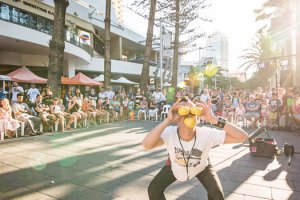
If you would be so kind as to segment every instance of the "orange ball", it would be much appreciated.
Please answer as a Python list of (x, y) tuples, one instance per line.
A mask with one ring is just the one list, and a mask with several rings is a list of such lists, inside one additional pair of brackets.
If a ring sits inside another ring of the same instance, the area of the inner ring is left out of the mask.
[(190, 111), (190, 107), (188, 106), (180, 106), (178, 109), (178, 113), (180, 116), (184, 116), (188, 115)]
[(200, 114), (201, 116), (203, 112), (203, 108), (201, 107), (191, 107), (190, 111), (191, 113), (191, 114), (200, 116)]
[(193, 128), (196, 126), (196, 121), (195, 117), (188, 117), (184, 119), (184, 123), (186, 127), (187, 125), (187, 127), (192, 129)]

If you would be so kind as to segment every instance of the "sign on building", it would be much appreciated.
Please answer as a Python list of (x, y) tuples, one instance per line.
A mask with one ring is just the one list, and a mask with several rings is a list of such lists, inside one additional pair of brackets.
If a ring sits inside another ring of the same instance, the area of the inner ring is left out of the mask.
[(155, 83), (155, 78), (150, 78), (149, 80), (149, 84), (152, 85), (156, 84)]

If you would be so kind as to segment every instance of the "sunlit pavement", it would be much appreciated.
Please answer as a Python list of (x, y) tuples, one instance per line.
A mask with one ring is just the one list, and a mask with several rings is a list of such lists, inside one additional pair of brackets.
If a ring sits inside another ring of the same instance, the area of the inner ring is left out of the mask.
[[(94, 200), (98, 199), (131, 200), (147, 200), (147, 187), (152, 178), (160, 169), (164, 165), (167, 155), (164, 149), (160, 148), (147, 152), (143, 150), (140, 144), (147, 131), (154, 126), (157, 122), (133, 121), (101, 125), (87, 129), (82, 129), (66, 133), (47, 134), (42, 136), (20, 138), (13, 140), (8, 140), (0, 143), (0, 199), (26, 199), (30, 200), (57, 199), (73, 199)], [(224, 191), (227, 199), (246, 200), (266, 199), (283, 200), (300, 200), (300, 155), (296, 154), (293, 158), (291, 166), (287, 166), (287, 158), (280, 156), (274, 159), (251, 157), (247, 147), (236, 145), (224, 145), (213, 150), (210, 154), (211, 161), (220, 176)], [(167, 189), (166, 196), (168, 200), (175, 199), (187, 200), (196, 199), (207, 199), (206, 193), (200, 183), (195, 179), (182, 183), (176, 182)], [(277, 140), (279, 147), (283, 147), (285, 142), (296, 145), (296, 151), (300, 152), (300, 136), (294, 133), (276, 132), (271, 132), (271, 136)]]

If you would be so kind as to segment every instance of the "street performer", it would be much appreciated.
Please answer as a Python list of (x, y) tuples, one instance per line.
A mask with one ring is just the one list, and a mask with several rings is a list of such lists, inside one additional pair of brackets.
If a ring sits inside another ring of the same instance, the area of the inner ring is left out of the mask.
[[(215, 146), (223, 144), (244, 142), (248, 137), (247, 133), (238, 127), (222, 118), (213, 116), (211, 109), (211, 102), (206, 103), (202, 101), (196, 105), (189, 100), (184, 98), (178, 100), (170, 109), (168, 113), (168, 117), (162, 122), (150, 131), (144, 139), (142, 144), (145, 149), (149, 150), (165, 144), (169, 155), (169, 158), (166, 164), (151, 182), (148, 188), (148, 193), (150, 200), (165, 200), (164, 191), (169, 185), (176, 181), (187, 181), (195, 177), (202, 183), (207, 192), (208, 200), (223, 200), (224, 196), (221, 184), (219, 179), (208, 160), (208, 153)], [(206, 126), (198, 127), (195, 123), (200, 119), (204, 120), (218, 127), (218, 129)], [(197, 107), (202, 111), (195, 115), (192, 110)], [(178, 126), (169, 126), (175, 122)]]

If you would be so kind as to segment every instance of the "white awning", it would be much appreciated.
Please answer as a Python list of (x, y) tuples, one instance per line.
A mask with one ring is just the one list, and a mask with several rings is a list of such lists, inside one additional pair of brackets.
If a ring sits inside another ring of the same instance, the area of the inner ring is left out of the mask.
[(112, 80), (113, 83), (130, 84), (136, 85), (139, 83), (133, 82), (129, 80), (124, 77), (122, 77), (116, 80)]
[[(124, 77), (120, 77), (119, 79), (115, 80), (112, 79), (111, 82), (113, 83), (126, 84), (130, 84), (135, 85), (139, 83), (133, 82), (129, 80)], [(104, 81), (104, 75), (102, 74), (93, 79), (100, 82), (102, 82)]]
[(11, 81), (11, 78), (9, 76), (1, 75), (0, 76), (0, 80), (3, 81)]
[(101, 82), (105, 81), (104, 80), (104, 75), (102, 74), (100, 75), (93, 79), (93, 80)]

